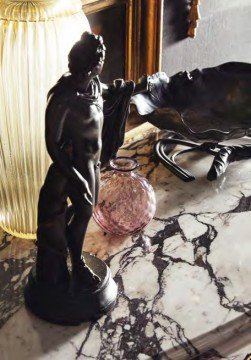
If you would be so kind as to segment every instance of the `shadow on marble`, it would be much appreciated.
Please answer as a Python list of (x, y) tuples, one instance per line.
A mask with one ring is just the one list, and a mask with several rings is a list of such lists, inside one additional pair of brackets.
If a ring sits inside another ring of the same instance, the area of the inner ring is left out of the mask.
[(34, 264), (35, 258), (35, 246), (33, 241), (20, 239), (16, 238), (1, 231), (0, 238), (0, 315), (0, 328), (24, 303), (23, 296), (23, 292), (29, 272)]
[[(35, 263), (36, 247), (33, 241), (13, 237), (0, 230), (0, 315), (0, 328), (4, 325), (7, 320), (19, 310), (24, 303), (23, 295), (23, 291), (27, 281), (27, 277), (32, 267)], [(105, 235), (101, 229), (92, 220), (88, 232), (84, 250), (93, 254), (104, 260), (106, 260), (112, 253), (117, 252), (125, 246), (130, 246), (131, 242), (131, 237), (114, 237), (110, 235)]]
[(75, 338), (81, 333), (83, 337), (88, 330), (90, 323), (85, 323), (79, 326), (68, 327), (64, 327), (50, 324), (33, 316), (24, 306), (16, 313), (15, 317), (10, 319), (6, 324), (6, 329), (3, 336), (0, 337), (1, 360), (31, 360), (40, 359), (42, 355), (44, 359), (73, 359), (73, 353), (77, 355), (78, 349), (76, 344), (75, 346)]

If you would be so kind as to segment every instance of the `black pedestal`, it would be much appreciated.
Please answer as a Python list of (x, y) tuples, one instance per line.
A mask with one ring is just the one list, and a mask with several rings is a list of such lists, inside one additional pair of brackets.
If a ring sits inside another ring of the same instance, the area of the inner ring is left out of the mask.
[(104, 262), (88, 253), (83, 254), (86, 263), (92, 271), (100, 277), (101, 281), (97, 288), (88, 289), (84, 288), (84, 284), (75, 284), (69, 283), (58, 286), (50, 286), (36, 281), (36, 274), (34, 269), (30, 272), (27, 285), (24, 293), (26, 306), (37, 316), (49, 322), (64, 325), (77, 325), (82, 322), (97, 319), (111, 310), (116, 303), (117, 293), (117, 286), (111, 276), (110, 270)]

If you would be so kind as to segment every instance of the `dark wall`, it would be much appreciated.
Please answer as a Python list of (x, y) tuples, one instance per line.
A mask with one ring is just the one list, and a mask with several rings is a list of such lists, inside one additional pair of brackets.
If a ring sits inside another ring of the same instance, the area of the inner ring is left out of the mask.
[(162, 70), (171, 75), (181, 70), (191, 70), (197, 67), (203, 67), (214, 66), (229, 61), (240, 61), (251, 62), (251, 0), (201, 0), (200, 10), (201, 18), (197, 32), (197, 38), (191, 39), (186, 37), (187, 23), (187, 5), (191, 2), (187, 0), (164, 0), (164, 22)]

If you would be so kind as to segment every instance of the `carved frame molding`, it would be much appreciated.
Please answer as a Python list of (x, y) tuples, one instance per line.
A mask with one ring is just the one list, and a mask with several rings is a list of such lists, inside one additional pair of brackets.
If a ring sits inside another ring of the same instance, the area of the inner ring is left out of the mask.
[(162, 31), (163, 15), (163, 4), (164, 0), (83, 0), (83, 8), (86, 14), (94, 13), (115, 6), (126, 5), (126, 56), (125, 63), (126, 73), (125, 75), (126, 79), (132, 79), (137, 81), (142, 74), (151, 74), (160, 70), (161, 68)]

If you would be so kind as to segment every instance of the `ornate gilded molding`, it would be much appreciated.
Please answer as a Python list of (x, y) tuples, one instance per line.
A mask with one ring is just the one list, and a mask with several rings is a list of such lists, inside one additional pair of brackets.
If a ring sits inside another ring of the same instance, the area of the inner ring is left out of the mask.
[(125, 64), (126, 72), (125, 77), (128, 79), (138, 80), (141, 75), (147, 73), (151, 74), (160, 70), (161, 66), (162, 30), (163, 16), (163, 6), (164, 0), (82, 0), (84, 12), (88, 15), (115, 6), (126, 6), (126, 27), (125, 31), (126, 35), (126, 55)]
[(187, 34), (189, 37), (194, 38), (196, 37), (197, 27), (198, 29), (198, 23), (200, 19), (200, 15), (199, 10), (200, 0), (192, 0), (191, 4), (191, 8), (188, 16), (189, 26)]

